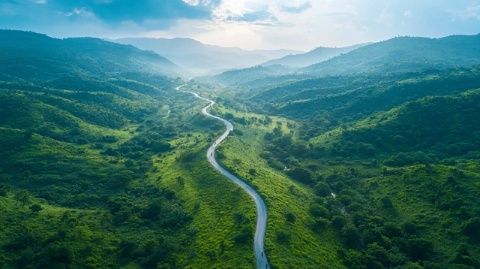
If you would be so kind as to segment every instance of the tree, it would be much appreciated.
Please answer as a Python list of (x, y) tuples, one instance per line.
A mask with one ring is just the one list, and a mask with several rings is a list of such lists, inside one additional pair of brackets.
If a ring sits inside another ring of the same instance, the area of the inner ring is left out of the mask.
[(282, 244), (288, 244), (290, 242), (291, 238), (289, 233), (285, 231), (281, 230), (283, 231), (278, 231), (276, 235), (277, 241)]
[(407, 241), (406, 248), (407, 246), (406, 252), (410, 257), (411, 258), (416, 261), (419, 260), (424, 260), (431, 256), (433, 254), (434, 246), (432, 242), (428, 240), (424, 239), (411, 239)]
[(41, 205), (37, 204), (34, 204), (30, 206), (30, 211), (31, 209), (32, 213), (37, 213), (41, 211), (43, 209)]
[(294, 213), (288, 210), (289, 211), (285, 212), (285, 218), (287, 222), (291, 223), (295, 223), (296, 219), (296, 217)]
[(341, 235), (344, 242), (346, 246), (352, 248), (356, 248), (360, 246), (361, 244), (361, 236), (358, 230), (355, 226), (351, 225), (346, 225), (346, 226), (342, 228)]
[(480, 240), (480, 218), (476, 217), (476, 218), (469, 219), (463, 226), (463, 233), (467, 236), (473, 241), (475, 242), (479, 242)]
[(313, 216), (318, 217), (328, 217), (329, 213), (329, 212), (326, 208), (321, 205), (317, 204), (313, 204), (310, 208), (310, 212)]
[(141, 217), (154, 221), (158, 219), (162, 209), (162, 201), (160, 200), (155, 200), (149, 205), (145, 208), (141, 214)]
[(324, 182), (320, 182), (316, 184), (314, 188), (315, 193), (320, 196), (327, 196), (331, 194), (331, 192), (330, 188), (328, 184)]
[(22, 205), (23, 206), (29, 202), (30, 200), (30, 196), (28, 192), (24, 190), (22, 190), (18, 192), (14, 195), (15, 200), (19, 201)]
[(287, 172), (288, 175), (292, 178), (300, 182), (310, 185), (312, 185), (313, 182), (312, 177), (309, 171), (305, 169), (301, 168), (295, 168), (292, 170)]
[(244, 244), (248, 242), (253, 236), (252, 230), (248, 227), (244, 227), (233, 237), (234, 241), (238, 244)]
[(340, 229), (341, 229), (346, 225), (347, 221), (345, 217), (343, 216), (334, 216), (332, 219), (332, 224), (335, 228)]

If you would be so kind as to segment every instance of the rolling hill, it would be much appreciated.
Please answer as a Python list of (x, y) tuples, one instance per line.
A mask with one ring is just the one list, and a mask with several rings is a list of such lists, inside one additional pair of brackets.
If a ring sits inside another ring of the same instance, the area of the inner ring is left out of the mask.
[(354, 74), (365, 73), (396, 73), (415, 72), (430, 69), (444, 69), (460, 67), (468, 67), (476, 64), (480, 64), (480, 35), (464, 36), (459, 35), (435, 39), (430, 38), (408, 37), (400, 37), (377, 43), (371, 44), (324, 62), (313, 65), (300, 70), (303, 73), (313, 74), (317, 76)]
[[(0, 224), (2, 228), (0, 239), (0, 268), (63, 268), (84, 267), (97, 268), (133, 266), (148, 268), (160, 262), (175, 263), (175, 245), (183, 244), (182, 234), (191, 218), (180, 199), (164, 188), (156, 187), (146, 179), (153, 155), (169, 152), (171, 148), (169, 142), (175, 135), (175, 126), (163, 121), (146, 125), (146, 120), (162, 113), (162, 108), (175, 98), (173, 94), (174, 80), (157, 72), (169, 73), (176, 66), (158, 55), (131, 47), (89, 38), (61, 40), (30, 32), (0, 31), (0, 184)], [(157, 237), (146, 243), (144, 239), (151, 233), (162, 234), (160, 242)], [(131, 254), (134, 249), (144, 253)]]
[(57, 39), (41, 34), (20, 31), (0, 30), (0, 62), (1, 60), (0, 72), (19, 78), (31, 79), (36, 77), (44, 79), (57, 77), (72, 73), (90, 76), (101, 76), (105, 74), (110, 74), (134, 72), (153, 73), (174, 76), (178, 75), (179, 68), (167, 59), (152, 52), (143, 51), (132, 46), (122, 45), (93, 38), (77, 38)]
[(305, 67), (325, 61), (335, 57), (349, 52), (366, 45), (361, 45), (357, 45), (346, 47), (333, 48), (325, 47), (319, 47), (315, 49), (305, 53), (288, 55), (278, 59), (271, 60), (261, 64), (262, 66), (281, 65), (286, 66), (292, 68), (300, 68)]

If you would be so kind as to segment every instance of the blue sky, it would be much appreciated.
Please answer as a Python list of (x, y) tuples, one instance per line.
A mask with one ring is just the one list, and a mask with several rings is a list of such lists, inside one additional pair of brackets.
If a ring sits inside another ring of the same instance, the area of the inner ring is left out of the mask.
[(340, 46), (386, 39), (402, 35), (438, 37), (453, 34), (474, 34), (480, 32), (480, 0), (289, 0), (0, 0), (0, 28), (31, 30), (58, 37), (73, 36), (92, 36), (109, 38), (142, 36), (155, 37), (191, 37), (206, 43), (228, 46), (236, 46), (249, 49), (274, 49), (281, 48), (306, 50), (319, 46)]

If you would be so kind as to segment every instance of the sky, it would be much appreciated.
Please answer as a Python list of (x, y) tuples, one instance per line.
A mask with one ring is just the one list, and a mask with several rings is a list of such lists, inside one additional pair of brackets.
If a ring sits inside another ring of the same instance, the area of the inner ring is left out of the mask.
[(26, 30), (43, 33), (56, 37), (92, 36), (106, 38), (137, 37), (189, 37), (210, 44), (248, 49), (290, 49), (306, 51), (319, 46), (335, 47), (382, 40), (397, 36), (415, 36), (438, 37), (455, 34), (480, 34), (480, 0), (0, 0), (0, 28)]

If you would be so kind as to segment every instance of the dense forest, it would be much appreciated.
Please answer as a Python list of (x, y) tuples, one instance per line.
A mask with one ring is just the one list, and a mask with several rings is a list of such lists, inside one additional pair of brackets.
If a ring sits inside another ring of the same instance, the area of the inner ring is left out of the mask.
[[(210, 246), (222, 244), (222, 254), (234, 263), (249, 267), (252, 262), (248, 254), (242, 254), (235, 260), (232, 253), (247, 253), (252, 228), (247, 220), (251, 208), (235, 206), (246, 199), (232, 186), (223, 187), (223, 194), (233, 192), (227, 200), (235, 208), (224, 212), (214, 208), (219, 206), (211, 198), (215, 190), (213, 184), (224, 181), (198, 159), (210, 138), (210, 133), (220, 129), (214, 122), (207, 121), (198, 115), (199, 106), (192, 106), (192, 100), (176, 91), (179, 80), (158, 72), (166, 67), (175, 69), (174, 65), (157, 55), (134, 48), (94, 39), (53, 39), (39, 34), (2, 30), (0, 41), (2, 68), (0, 74), (0, 223), (0, 268), (176, 268), (202, 264), (206, 267), (215, 266), (217, 253)], [(201, 228), (218, 222), (217, 218), (223, 218), (222, 225), (236, 227), (240, 232)], [(192, 163), (204, 169), (191, 174)], [(212, 182), (198, 181), (199, 176), (207, 178)], [(15, 46), (20, 39), (23, 45)], [(190, 191), (194, 183), (195, 192)]]
[[(236, 108), (239, 112), (230, 112), (234, 121), (245, 126), (240, 129), (257, 129), (256, 134), (238, 133), (238, 143), (253, 143), (254, 139), (261, 139), (259, 156), (273, 169), (313, 192), (315, 197), (306, 205), (309, 216), (308, 225), (311, 230), (324, 237), (334, 232), (335, 240), (343, 246), (333, 254), (348, 268), (480, 268), (479, 228), (479, 187), (480, 127), (479, 71), (478, 66), (446, 70), (431, 70), (415, 73), (393, 74), (362, 74), (358, 75), (300, 79), (255, 91), (253, 87), (237, 88), (224, 95), (223, 104)], [(261, 122), (240, 116), (246, 105), (257, 115), (271, 115)], [(301, 215), (288, 211), (285, 216), (285, 223), (293, 221)], [(286, 237), (286, 246), (294, 247), (293, 239)], [(237, 142), (232, 142), (223, 149), (228, 154), (228, 147), (234, 147)], [(223, 161), (233, 169), (234, 160), (230, 163), (227, 158)], [(262, 126), (268, 126), (273, 121), (273, 126), (265, 131)]]

